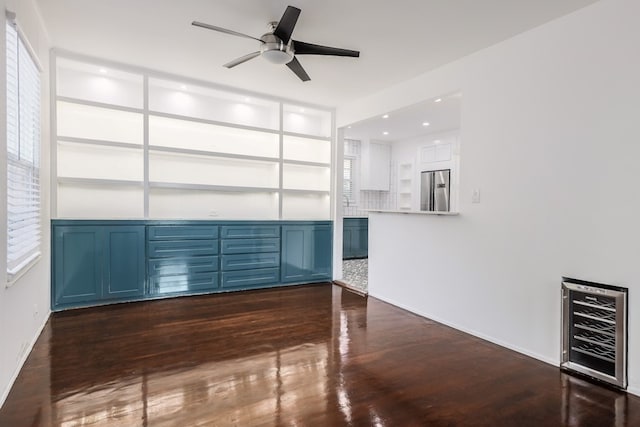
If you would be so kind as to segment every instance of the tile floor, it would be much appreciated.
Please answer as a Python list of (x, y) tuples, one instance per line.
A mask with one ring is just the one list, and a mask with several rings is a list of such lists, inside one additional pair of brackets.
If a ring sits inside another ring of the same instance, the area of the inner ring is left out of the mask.
[(356, 288), (365, 292), (367, 291), (368, 283), (368, 259), (343, 260), (343, 281), (348, 284)]

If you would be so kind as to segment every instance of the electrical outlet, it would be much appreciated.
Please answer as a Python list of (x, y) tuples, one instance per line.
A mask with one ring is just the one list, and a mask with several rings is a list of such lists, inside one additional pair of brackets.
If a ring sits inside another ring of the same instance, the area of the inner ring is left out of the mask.
[(472, 199), (472, 203), (480, 203), (480, 189), (478, 188), (474, 189), (473, 188)]
[(217, 213), (219, 212), (215, 210), (210, 210), (208, 216), (211, 217), (216, 217), (220, 214)]

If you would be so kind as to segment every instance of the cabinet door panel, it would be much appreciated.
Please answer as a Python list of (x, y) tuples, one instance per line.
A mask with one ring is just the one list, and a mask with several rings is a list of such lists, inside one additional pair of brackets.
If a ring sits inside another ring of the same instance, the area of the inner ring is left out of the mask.
[(103, 237), (101, 227), (76, 226), (55, 227), (54, 236), (54, 265), (55, 271), (53, 289), (53, 307), (69, 304), (101, 300), (102, 296), (102, 259)]
[(280, 237), (280, 227), (277, 225), (257, 225), (253, 226), (241, 225), (235, 226), (221, 226), (221, 238), (225, 239), (236, 238), (261, 238)]
[(148, 256), (152, 258), (167, 257), (188, 257), (202, 255), (214, 255), (218, 254), (218, 240), (180, 240), (176, 241), (148, 241)]
[(287, 283), (291, 282), (304, 281), (307, 276), (305, 257), (307, 252), (305, 249), (308, 239), (308, 227), (298, 226), (282, 226), (282, 233), (281, 273), (281, 281)]
[(145, 261), (144, 245), (145, 239), (145, 226), (109, 226), (104, 227), (106, 238), (105, 256), (104, 260), (105, 268), (104, 292), (104, 297), (115, 298), (135, 297), (144, 295), (145, 271), (144, 273)]
[(156, 259), (148, 261), (148, 273), (150, 277), (154, 277), (174, 275), (185, 275), (187, 276), (198, 273), (218, 272), (218, 256), (197, 256), (199, 257), (171, 259)]
[(210, 291), (219, 288), (219, 274), (216, 272), (207, 272), (201, 273), (182, 274), (171, 276), (157, 276), (149, 278), (149, 294), (153, 296), (158, 296), (168, 294), (175, 294), (180, 293), (187, 294), (195, 292)]
[(308, 250), (309, 264), (309, 277), (313, 280), (327, 280), (332, 278), (332, 227), (329, 225), (322, 225), (313, 227), (310, 232), (310, 238)]
[(276, 238), (269, 238), (265, 239), (238, 239), (222, 240), (222, 253), (225, 254), (258, 253), (271, 252), (279, 252), (280, 248), (280, 239)]
[(216, 226), (193, 225), (185, 226), (168, 225), (166, 226), (149, 226), (148, 228), (149, 240), (170, 240), (193, 239), (218, 239), (218, 227)]
[(332, 277), (332, 225), (304, 225), (300, 226), (282, 226), (281, 282), (285, 283), (306, 282), (327, 280)]
[(243, 270), (267, 268), (279, 268), (280, 258), (280, 252), (274, 253), (243, 254), (233, 255), (223, 255), (222, 260), (221, 267), (223, 271)]
[(222, 289), (237, 288), (243, 288), (258, 287), (266, 285), (274, 285), (278, 283), (280, 274), (279, 269), (275, 268), (263, 269), (239, 271), (222, 272)]

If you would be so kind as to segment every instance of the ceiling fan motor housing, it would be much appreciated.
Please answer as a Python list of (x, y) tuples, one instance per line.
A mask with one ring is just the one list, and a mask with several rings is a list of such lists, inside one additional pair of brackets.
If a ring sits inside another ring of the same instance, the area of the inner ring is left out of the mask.
[(260, 49), (261, 55), (269, 62), (275, 64), (288, 64), (294, 57), (294, 50), (291, 41), (287, 44), (286, 44), (278, 37), (273, 34), (267, 33), (260, 38), (263, 42)]

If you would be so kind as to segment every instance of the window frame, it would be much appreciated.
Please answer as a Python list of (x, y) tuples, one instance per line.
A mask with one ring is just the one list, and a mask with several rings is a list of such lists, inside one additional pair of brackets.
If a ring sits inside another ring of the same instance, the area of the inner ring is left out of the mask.
[[(5, 116), (7, 145), (5, 153), (6, 169), (5, 181), (6, 185), (5, 205), (6, 219), (6, 287), (11, 286), (23, 275), (40, 260), (42, 253), (43, 236), (42, 215), (42, 166), (41, 162), (42, 146), (42, 78), (43, 70), (33, 49), (18, 23), (14, 13), (7, 11), (5, 29), (5, 59), (9, 54), (8, 44), (15, 40), (15, 93), (13, 100), (9, 98), (9, 91), (5, 94), (6, 108)], [(35, 231), (29, 234), (29, 238), (26, 243), (31, 243), (29, 249), (17, 257), (10, 259), (12, 253), (9, 249), (10, 242), (9, 213), (9, 200), (10, 194), (9, 179), (22, 176), (28, 177), (26, 193), (36, 196), (30, 201), (35, 207), (29, 218), (33, 221)], [(20, 122), (25, 116), (37, 122), (26, 131), (34, 132), (27, 143), (32, 151), (29, 159), (23, 158), (9, 151), (9, 120), (10, 100), (12, 101), (13, 111), (17, 113), (13, 130), (16, 134), (12, 137), (18, 146), (18, 153), (23, 145), (22, 136), (23, 129)], [(26, 91), (31, 91), (36, 93), (20, 93), (20, 87), (21, 75), (24, 71), (32, 73), (33, 85), (27, 86)], [(30, 99), (29, 112), (20, 113), (20, 100), (22, 96), (36, 96)], [(24, 175), (10, 175), (11, 168), (22, 168), (26, 171)], [(26, 70), (21, 65), (25, 55), (27, 59)], [(7, 61), (4, 72), (8, 75), (10, 63)], [(9, 79), (5, 80), (5, 89), (8, 89)], [(9, 31), (14, 31), (9, 39)]]
[[(358, 196), (359, 190), (356, 185), (358, 180), (355, 178), (358, 172), (357, 160), (357, 156), (353, 155), (345, 155), (343, 158), (343, 166), (342, 170), (343, 178), (343, 207), (354, 207), (358, 206)], [(349, 161), (351, 166), (350, 167), (351, 176), (349, 180), (344, 180), (344, 161)], [(350, 181), (351, 194), (348, 195), (344, 194), (344, 185), (345, 181)], [(347, 202), (344, 206), (344, 199), (346, 196)]]

